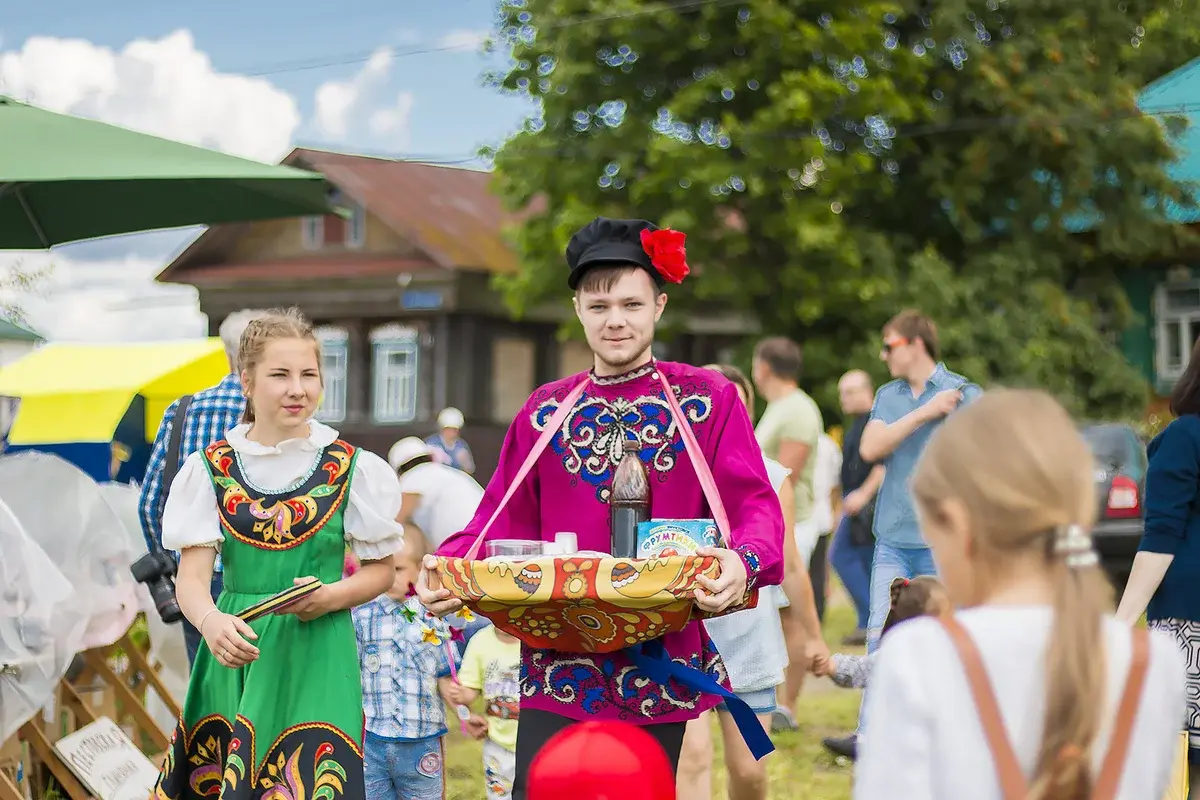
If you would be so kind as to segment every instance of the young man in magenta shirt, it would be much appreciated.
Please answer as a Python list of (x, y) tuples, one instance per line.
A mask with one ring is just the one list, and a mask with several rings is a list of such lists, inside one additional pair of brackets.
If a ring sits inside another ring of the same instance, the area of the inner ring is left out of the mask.
[[(610, 551), (609, 488), (624, 443), (634, 443), (650, 478), (650, 518), (712, 518), (712, 514), (671, 413), (658, 376), (666, 377), (694, 432), (729, 516), (733, 549), (712, 549), (721, 564), (721, 576), (697, 592), (696, 605), (706, 611), (721, 611), (743, 600), (748, 589), (781, 583), (783, 519), (746, 409), (733, 384), (714, 371), (652, 358), (654, 329), (666, 306), (665, 282), (679, 283), (687, 274), (682, 235), (641, 220), (596, 219), (574, 235), (565, 253), (575, 309), (595, 357), (593, 370), (542, 386), (531, 395), (508, 430), (496, 470), (471, 524), (441, 544), (438, 556), (463, 557), (505, 493), (559, 403), (583, 380), (588, 383), (572, 412), (489, 531), (487, 539), (553, 539), (556, 531), (576, 531), (580, 550)], [(695, 691), (672, 679), (665, 686), (650, 679), (623, 653), (594, 655), (535, 649), (522, 645), (521, 693), (514, 799), (524, 799), (524, 779), (532, 759), (554, 733), (584, 719), (625, 720), (646, 727), (676, 765), (687, 721), (720, 704), (722, 697)], [(705, 672), (727, 688), (725, 670), (701, 623), (693, 620), (686, 629), (663, 638), (670, 659)], [(446, 589), (428, 590), (428, 570), (437, 564), (431, 557), (416, 591), (433, 614), (448, 614), (460, 607)]]

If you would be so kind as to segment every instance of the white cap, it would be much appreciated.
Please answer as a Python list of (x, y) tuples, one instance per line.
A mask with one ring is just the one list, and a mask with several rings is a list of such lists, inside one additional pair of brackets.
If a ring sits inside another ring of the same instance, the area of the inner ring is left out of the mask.
[(405, 464), (417, 457), (433, 454), (433, 448), (418, 437), (406, 437), (396, 442), (388, 452), (388, 461), (393, 469), (397, 470)]
[(438, 416), (437, 421), (439, 428), (444, 428), (461, 429), (464, 425), (464, 415), (459, 409), (452, 407), (446, 407)]

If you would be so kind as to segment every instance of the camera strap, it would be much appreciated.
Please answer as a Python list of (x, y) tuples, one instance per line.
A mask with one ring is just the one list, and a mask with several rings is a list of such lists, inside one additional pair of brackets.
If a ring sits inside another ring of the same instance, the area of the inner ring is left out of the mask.
[(187, 412), (193, 395), (185, 395), (179, 399), (168, 436), (167, 451), (162, 476), (162, 489), (160, 493), (159, 508), (159, 520), (165, 508), (166, 498), (180, 465), (180, 453)]

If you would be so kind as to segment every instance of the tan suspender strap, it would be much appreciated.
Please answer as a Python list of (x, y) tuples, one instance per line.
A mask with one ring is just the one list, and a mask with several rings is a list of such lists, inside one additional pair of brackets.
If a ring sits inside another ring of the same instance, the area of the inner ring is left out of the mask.
[(966, 630), (955, 618), (947, 616), (940, 620), (955, 647), (963, 665), (989, 747), (995, 761), (1003, 800), (1026, 800), (1029, 792), (1028, 784), (1011, 743), (1004, 729), (1002, 717), (979, 651)]
[(1110, 744), (1092, 794), (1093, 800), (1114, 800), (1124, 768), (1148, 669), (1149, 655), (1149, 633), (1144, 629), (1133, 629), (1132, 634), (1132, 656), (1129, 672), (1118, 708)]

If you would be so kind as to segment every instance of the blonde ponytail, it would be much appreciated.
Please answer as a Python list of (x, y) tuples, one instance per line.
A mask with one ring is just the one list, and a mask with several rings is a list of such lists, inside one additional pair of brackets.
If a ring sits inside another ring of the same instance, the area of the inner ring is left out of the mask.
[(950, 417), (933, 438), (920, 460), (911, 486), (922, 517), (939, 518), (941, 505), (950, 497), (966, 508), (976, 549), (974, 564), (981, 593), (1000, 576), (1009, 576), (1019, 566), (1044, 558), (1053, 588), (1053, 620), (1046, 656), (1046, 708), (1041, 745), (1028, 800), (1088, 800), (1092, 786), (1092, 755), (1104, 716), (1111, 711), (1105, 702), (1107, 664), (1103, 633), (1103, 616), (1112, 610), (1112, 591), (1095, 558), (1089, 533), (1096, 511), (1092, 453), (1066, 411), (1045, 392), (996, 389)]
[(1105, 712), (1112, 710), (1103, 702), (1106, 686), (1106, 670), (1102, 615), (1111, 610), (1112, 589), (1098, 567), (1068, 567), (1057, 563), (1053, 602), (1054, 616), (1046, 659), (1046, 706), (1042, 741), (1029, 800), (1087, 800), (1091, 797), (1093, 752)]

